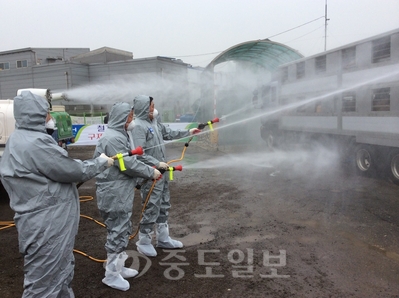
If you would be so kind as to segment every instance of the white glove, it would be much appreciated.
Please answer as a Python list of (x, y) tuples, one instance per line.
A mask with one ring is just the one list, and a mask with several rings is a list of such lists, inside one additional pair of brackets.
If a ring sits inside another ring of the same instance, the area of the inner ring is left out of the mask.
[(197, 134), (201, 132), (201, 130), (197, 128), (193, 128), (189, 130), (190, 135), (192, 135)]
[(159, 163), (157, 168), (159, 169), (163, 169), (166, 170), (170, 167), (169, 166), (168, 164), (164, 162), (161, 162)]
[(157, 179), (161, 176), (161, 172), (159, 170), (155, 169), (154, 170), (153, 179), (155, 180), (159, 180)]
[(103, 159), (106, 159), (107, 161), (107, 166), (109, 167), (113, 165), (114, 164), (114, 160), (103, 153), (99, 156), (99, 157)]

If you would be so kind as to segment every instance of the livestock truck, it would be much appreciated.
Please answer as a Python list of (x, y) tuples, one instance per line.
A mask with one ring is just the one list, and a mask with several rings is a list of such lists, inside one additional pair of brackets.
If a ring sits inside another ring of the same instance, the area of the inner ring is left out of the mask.
[[(27, 90), (31, 91), (33, 93), (43, 97), (49, 102), (50, 108), (50, 113), (56, 125), (56, 128), (52, 136), (60, 146), (66, 149), (67, 143), (74, 142), (74, 139), (72, 131), (72, 124), (70, 115), (65, 112), (65, 107), (60, 105), (54, 105), (51, 103), (55, 100), (63, 99), (61, 94), (54, 94), (48, 89), (40, 89), (33, 88), (29, 89), (19, 89), (16, 95), (20, 95), (22, 91)], [(15, 121), (13, 111), (13, 99), (0, 100), (0, 159), (2, 155), (8, 139), (15, 128)], [(0, 187), (0, 194), (2, 197), (7, 195), (1, 184)]]
[(361, 174), (384, 173), (395, 183), (399, 185), (399, 28), (373, 37), (348, 44), (344, 46), (282, 65), (274, 73), (271, 80), (256, 90), (261, 106), (265, 111), (261, 119), (260, 135), (269, 148), (315, 140), (322, 141), (335, 150), (340, 150), (346, 154), (347, 160), (352, 160), (356, 171)]

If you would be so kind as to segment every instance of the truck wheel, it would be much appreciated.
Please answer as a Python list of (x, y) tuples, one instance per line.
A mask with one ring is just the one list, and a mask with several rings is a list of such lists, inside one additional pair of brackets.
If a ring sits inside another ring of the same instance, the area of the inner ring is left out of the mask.
[(376, 169), (376, 161), (373, 149), (371, 146), (362, 144), (355, 147), (355, 163), (356, 169), (358, 174), (365, 175), (369, 175), (374, 174), (374, 173)]
[(261, 135), (262, 139), (266, 142), (267, 147), (269, 150), (273, 150), (279, 146), (279, 143), (280, 139), (276, 132), (272, 130), (263, 130)]
[(393, 150), (389, 153), (387, 163), (387, 174), (390, 180), (394, 183), (398, 185), (399, 185), (399, 151), (398, 149), (394, 149), (396, 150)]

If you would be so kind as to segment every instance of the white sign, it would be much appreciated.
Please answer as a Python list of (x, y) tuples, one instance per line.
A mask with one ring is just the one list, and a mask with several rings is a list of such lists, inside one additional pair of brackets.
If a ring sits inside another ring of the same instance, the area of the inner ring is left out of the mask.
[(82, 126), (78, 131), (75, 138), (75, 143), (68, 145), (71, 146), (87, 146), (91, 145), (95, 146), (107, 128), (107, 124), (93, 124), (95, 125), (90, 125)]
[[(98, 141), (101, 137), (107, 128), (107, 124), (94, 124), (92, 125), (85, 125), (80, 127), (76, 133), (75, 139), (75, 143), (67, 145), (70, 146), (96, 146)], [(180, 123), (162, 123), (173, 130), (185, 130), (197, 126), (190, 123)]]

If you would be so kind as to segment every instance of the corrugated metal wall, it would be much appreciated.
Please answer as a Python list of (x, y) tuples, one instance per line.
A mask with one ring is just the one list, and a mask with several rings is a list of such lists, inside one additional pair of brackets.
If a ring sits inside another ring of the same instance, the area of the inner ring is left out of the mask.
[[(17, 90), (23, 88), (48, 88), (54, 91), (62, 91), (98, 82), (109, 83), (120, 80), (136, 82), (144, 81), (143, 87), (135, 87), (134, 94), (147, 94), (157, 98), (158, 103), (172, 102), (178, 98), (182, 100), (189, 100), (187, 69), (187, 64), (169, 58), (157, 57), (105, 63), (85, 64), (69, 61), (71, 57), (90, 51), (87, 49), (64, 49), (42, 48), (29, 48), (20, 50), (0, 52), (0, 62), (10, 62), (10, 70), (0, 71), (0, 99), (14, 98)], [(93, 112), (93, 105), (82, 105), (78, 107), (71, 107), (70, 113), (77, 110)], [(28, 60), (28, 66), (16, 69), (16, 60)], [(100, 110), (105, 109), (101, 105)]]

